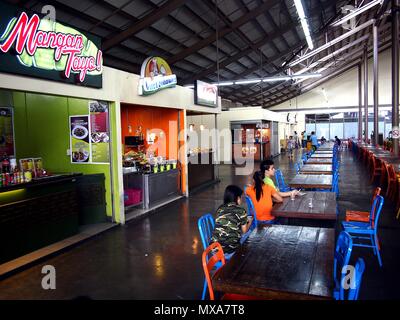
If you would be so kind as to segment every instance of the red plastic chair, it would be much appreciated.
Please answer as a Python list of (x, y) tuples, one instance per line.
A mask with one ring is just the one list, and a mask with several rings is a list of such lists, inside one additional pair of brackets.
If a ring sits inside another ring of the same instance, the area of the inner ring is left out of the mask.
[(400, 215), (400, 176), (398, 176), (397, 179), (397, 203), (396, 208), (397, 206), (397, 212), (396, 219), (398, 219)]
[[(346, 210), (345, 221), (351, 221), (368, 222), (369, 220), (369, 218), (370, 212), (366, 211), (358, 211)], [(372, 200), (372, 202), (374, 201), (377, 195), (380, 195), (381, 189), (380, 187), (377, 187), (374, 192)], [(371, 218), (374, 219), (374, 218), (375, 217)]]
[(384, 164), (385, 169), (387, 176), (387, 186), (386, 195), (384, 196), (388, 197), (393, 200), (393, 198), (394, 200), (396, 195), (397, 179), (396, 173), (392, 165), (385, 163)]
[[(358, 211), (346, 210), (345, 221), (369, 222), (370, 214), (370, 212), (366, 211)], [(381, 191), (381, 187), (376, 187), (373, 196), (371, 203), (371, 205), (374, 201), (377, 195), (380, 195)], [(380, 251), (380, 244), (379, 239), (377, 239), (378, 248)], [(375, 212), (374, 210), (372, 219), (374, 222), (374, 218)]]
[(371, 178), (370, 183), (373, 183), (376, 177), (380, 177), (383, 173), (383, 166), (380, 160), (378, 159), (373, 155), (372, 155), (370, 159), (371, 163)]
[[(215, 300), (215, 298), (210, 272), (213, 271), (217, 272), (223, 266), (224, 266), (226, 261), (223, 250), (221, 246), (218, 242), (214, 242), (207, 247), (203, 252), (202, 257), (202, 261), (203, 269), (208, 286), (210, 300)], [(221, 300), (262, 300), (260, 297), (236, 294), (225, 293), (221, 298)], [(220, 262), (221, 263), (221, 267), (215, 270), (215, 266)]]

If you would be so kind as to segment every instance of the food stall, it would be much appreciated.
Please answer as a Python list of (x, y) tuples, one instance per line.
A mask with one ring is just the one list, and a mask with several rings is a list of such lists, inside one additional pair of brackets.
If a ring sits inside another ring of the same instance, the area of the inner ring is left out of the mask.
[[(5, 121), (0, 116), (0, 131), (6, 143), (0, 144), (1, 153), (0, 178), (0, 242), (9, 244), (0, 249), (1, 263), (79, 233), (80, 227), (104, 222), (112, 219), (111, 193), (109, 157), (109, 142), (97, 142), (97, 133), (93, 127), (96, 123), (96, 113), (90, 111), (90, 104), (99, 102), (67, 97), (60, 97), (10, 90), (0, 90), (0, 105), (5, 106), (13, 111), (11, 121)], [(89, 117), (92, 116), (92, 126), (87, 126)], [(6, 145), (12, 143), (12, 148)]]
[[(41, 19), (39, 15), (5, 3), (1, 3), (0, 32), (2, 36), (0, 56), (0, 235), (0, 264), (73, 236), (96, 224), (120, 221), (115, 215), (118, 205), (112, 191), (112, 168), (111, 163), (113, 134), (110, 124), (114, 119), (115, 103), (103, 87), (102, 58), (100, 39), (48, 19)], [(76, 57), (63, 54), (63, 49), (78, 42), (82, 44), (74, 48), (81, 59), (92, 61), (89, 68), (81, 69), (75, 61)], [(39, 35), (50, 38), (50, 32), (55, 42), (45, 41), (32, 43)], [(25, 42), (21, 39), (28, 25), (31, 36)], [(68, 38), (68, 42), (58, 41)]]
[(149, 209), (161, 202), (165, 202), (172, 198), (182, 195), (181, 184), (181, 165), (178, 161), (178, 130), (170, 129), (170, 123), (177, 124), (180, 122), (178, 117), (182, 117), (183, 113), (175, 109), (153, 107), (128, 104), (121, 104), (121, 121), (122, 131), (121, 140), (123, 147), (123, 169), (124, 191), (125, 197), (124, 201), (126, 210), (139, 206), (144, 209)]
[[(219, 136), (216, 125), (216, 116), (205, 112), (187, 111), (187, 137), (188, 177), (188, 182), (189, 192), (211, 185), (215, 183), (219, 182), (218, 171), (219, 156), (218, 153)], [(217, 87), (198, 80), (195, 86), (195, 101), (199, 104), (209, 108), (216, 108), (218, 104)]]
[(256, 123), (240, 122), (231, 122), (231, 129), (233, 133), (232, 158), (238, 163), (243, 163), (245, 159), (253, 159), (256, 161), (262, 161), (271, 157), (271, 149), (270, 145), (271, 137), (271, 123), (268, 121), (264, 121)]

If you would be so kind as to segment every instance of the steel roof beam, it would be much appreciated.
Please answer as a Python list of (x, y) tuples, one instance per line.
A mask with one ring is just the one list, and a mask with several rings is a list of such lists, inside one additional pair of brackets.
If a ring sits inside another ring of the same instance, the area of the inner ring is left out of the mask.
[(120, 43), (142, 30), (150, 26), (157, 21), (161, 19), (178, 8), (185, 3), (186, 0), (169, 0), (158, 8), (148, 14), (123, 31), (118, 34), (107, 40), (103, 44), (103, 50), (106, 51), (112, 47)]
[[(227, 34), (231, 32), (250, 21), (252, 19), (256, 17), (280, 2), (279, 0), (271, 0), (264, 3), (260, 6), (250, 11), (238, 19), (232, 22), (231, 26), (223, 29), (219, 31), (218, 36), (220, 38)], [(216, 34), (213, 34), (208, 37), (198, 42), (192, 46), (183, 50), (177, 54), (168, 59), (168, 63), (172, 64), (178, 61), (183, 59), (188, 56), (216, 41)]]

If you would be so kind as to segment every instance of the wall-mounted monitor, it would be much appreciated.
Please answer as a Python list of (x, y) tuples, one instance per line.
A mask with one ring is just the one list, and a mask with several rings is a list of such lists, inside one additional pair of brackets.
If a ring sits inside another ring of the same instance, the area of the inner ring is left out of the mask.
[(195, 83), (194, 94), (195, 100), (195, 104), (210, 107), (218, 107), (218, 87), (215, 85), (211, 84), (201, 81), (197, 80)]
[(125, 136), (125, 145), (128, 146), (140, 146), (144, 144), (144, 140), (139, 136)]

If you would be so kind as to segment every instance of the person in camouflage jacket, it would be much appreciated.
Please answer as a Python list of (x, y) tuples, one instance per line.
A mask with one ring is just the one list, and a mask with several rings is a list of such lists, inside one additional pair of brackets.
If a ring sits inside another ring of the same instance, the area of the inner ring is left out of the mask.
[(230, 185), (226, 187), (224, 195), (224, 204), (219, 207), (216, 212), (215, 227), (211, 240), (211, 241), (220, 243), (223, 249), (224, 253), (232, 253), (239, 247), (242, 234), (246, 233), (250, 227), (253, 217), (248, 217), (246, 210), (240, 206), (241, 202), (241, 198), (243, 194), (243, 190), (237, 186), (233, 185)]

